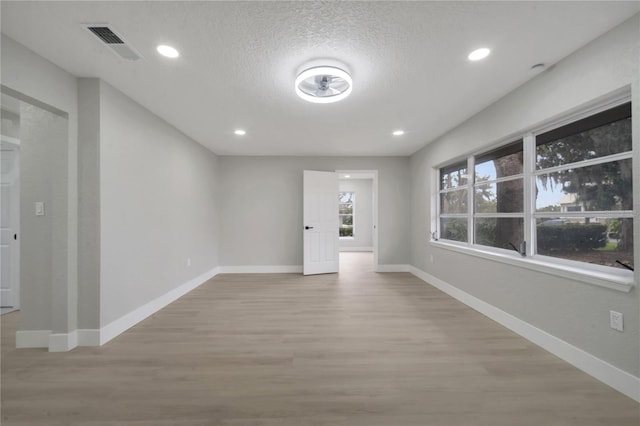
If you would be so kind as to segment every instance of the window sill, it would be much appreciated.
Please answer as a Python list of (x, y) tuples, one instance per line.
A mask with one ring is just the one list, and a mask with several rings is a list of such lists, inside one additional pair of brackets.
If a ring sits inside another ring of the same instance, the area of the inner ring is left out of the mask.
[(354, 237), (339, 237), (339, 240), (354, 240)]
[(559, 277), (567, 278), (573, 280), (624, 292), (630, 292), (634, 285), (634, 276), (633, 272), (624, 270), (608, 272), (593, 269), (589, 269), (589, 264), (581, 264), (577, 262), (580, 266), (572, 266), (554, 263), (544, 260), (539, 257), (535, 258), (483, 250), (476, 247), (465, 246), (453, 243), (432, 240), (431, 245), (440, 248), (478, 257), (497, 262), (508, 264)]

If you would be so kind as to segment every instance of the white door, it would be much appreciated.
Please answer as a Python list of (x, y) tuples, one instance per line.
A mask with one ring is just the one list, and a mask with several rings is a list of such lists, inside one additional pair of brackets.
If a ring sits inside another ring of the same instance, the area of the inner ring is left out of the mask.
[(305, 171), (303, 177), (303, 225), (304, 229), (303, 246), (303, 275), (330, 273), (337, 273), (339, 268), (338, 199), (338, 174), (333, 172)]
[(2, 143), (0, 154), (0, 176), (1, 195), (0, 202), (0, 306), (3, 312), (19, 308), (19, 248), (17, 237), (19, 226), (19, 162), (17, 146)]

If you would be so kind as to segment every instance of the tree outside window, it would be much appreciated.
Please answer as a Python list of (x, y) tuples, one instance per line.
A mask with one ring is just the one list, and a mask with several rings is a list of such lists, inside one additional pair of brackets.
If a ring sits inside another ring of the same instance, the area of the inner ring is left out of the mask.
[(612, 266), (622, 267), (619, 262), (629, 265), (633, 265), (633, 232), (632, 149), (631, 102), (616, 107), (536, 136), (536, 198), (541, 199), (550, 193), (559, 192), (564, 196), (551, 205), (556, 209), (571, 214), (555, 217), (536, 208), (536, 229), (539, 254)]

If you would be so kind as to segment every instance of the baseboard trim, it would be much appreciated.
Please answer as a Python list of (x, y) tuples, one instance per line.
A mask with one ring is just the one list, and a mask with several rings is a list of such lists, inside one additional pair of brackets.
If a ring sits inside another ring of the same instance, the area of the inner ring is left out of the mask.
[(51, 334), (51, 330), (26, 330), (22, 331), (16, 331), (16, 348), (49, 348), (49, 337)]
[(377, 268), (377, 272), (410, 272), (411, 265), (401, 264), (389, 264), (385, 265), (383, 264), (379, 264)]
[(80, 329), (67, 333), (53, 333), (49, 330), (17, 331), (16, 336), (16, 348), (48, 348), (50, 352), (62, 352), (69, 351), (78, 346), (100, 346), (117, 336), (202, 284), (219, 273), (219, 268), (214, 268), (142, 306), (100, 329)]
[(48, 346), (49, 352), (65, 352), (69, 351), (78, 346), (78, 337), (77, 330), (67, 333), (50, 333), (49, 338)]
[(340, 247), (339, 250), (341, 252), (371, 252), (373, 251), (373, 247), (350, 247), (346, 246), (344, 247)]
[(411, 266), (409, 271), (420, 279), (444, 292), (544, 349), (634, 400), (640, 402), (640, 378), (624, 371), (557, 337), (550, 334), (455, 287), (450, 284), (419, 269)]
[(143, 305), (131, 312), (111, 322), (100, 329), (100, 335), (99, 344), (102, 345), (106, 343), (168, 305), (199, 286), (219, 273), (220, 269), (217, 267), (189, 281), (161, 296)]
[(302, 265), (245, 265), (247, 266), (241, 265), (243, 266), (224, 266), (220, 267), (220, 273), (238, 274), (245, 273), (251, 274), (254, 273), (302, 273), (303, 269)]

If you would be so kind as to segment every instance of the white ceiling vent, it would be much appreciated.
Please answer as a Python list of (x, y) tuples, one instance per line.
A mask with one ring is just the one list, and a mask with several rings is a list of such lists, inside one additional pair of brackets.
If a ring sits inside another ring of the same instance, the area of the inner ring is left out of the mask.
[(140, 59), (141, 55), (131, 46), (107, 24), (83, 24), (83, 27), (96, 36), (115, 53), (122, 58), (133, 61)]

